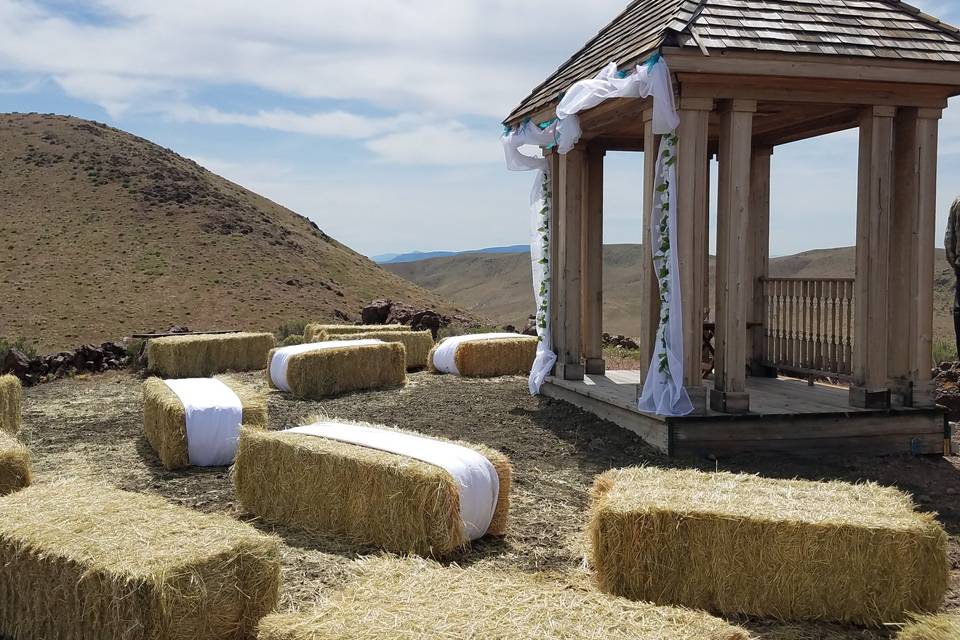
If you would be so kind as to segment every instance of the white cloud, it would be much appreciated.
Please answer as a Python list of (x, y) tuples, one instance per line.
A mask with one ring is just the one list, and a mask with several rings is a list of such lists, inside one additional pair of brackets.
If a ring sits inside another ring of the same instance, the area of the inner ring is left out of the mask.
[(422, 126), (408, 131), (393, 133), (366, 143), (366, 147), (377, 154), (381, 160), (390, 163), (419, 165), (452, 165), (503, 163), (503, 153), (496, 132), (480, 132), (472, 130), (458, 122), (445, 122)]
[(166, 110), (167, 114), (176, 121), (226, 125), (239, 125), (316, 136), (355, 139), (365, 139), (423, 122), (424, 116), (413, 114), (401, 114), (397, 116), (380, 118), (367, 117), (343, 111), (335, 111), (301, 114), (282, 109), (264, 110), (251, 114), (224, 112), (212, 107), (196, 107), (188, 105), (175, 105)]

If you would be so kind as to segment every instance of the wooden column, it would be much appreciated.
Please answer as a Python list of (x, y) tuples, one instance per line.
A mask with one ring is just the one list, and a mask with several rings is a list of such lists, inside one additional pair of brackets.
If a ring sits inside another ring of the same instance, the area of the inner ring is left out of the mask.
[(890, 244), (893, 203), (893, 171), (894, 119), (896, 107), (871, 107), (864, 110), (860, 126), (859, 182), (858, 203), (854, 324), (853, 380), (850, 391), (850, 401), (853, 406), (871, 408), (886, 408), (890, 406), (890, 393), (888, 373), (888, 337)]
[(550, 184), (550, 198), (551, 208), (549, 224), (550, 238), (549, 261), (549, 272), (551, 292), (551, 299), (550, 306), (548, 311), (552, 337), (551, 349), (559, 354), (559, 328), (563, 322), (559, 312), (558, 301), (559, 297), (558, 288), (561, 281), (561, 270), (558, 258), (559, 254), (561, 218), (559, 205), (560, 199), (560, 155), (554, 150), (543, 149), (543, 152), (549, 163), (551, 179)]
[(586, 374), (605, 375), (605, 363), (603, 357), (602, 329), (603, 293), (603, 173), (605, 150), (596, 148), (588, 148), (586, 162), (586, 191), (582, 225), (583, 229), (581, 246), (583, 271), (582, 276), (582, 340)]
[(768, 376), (768, 368), (762, 364), (765, 356), (766, 310), (763, 287), (763, 280), (769, 276), (770, 200), (771, 161), (773, 150), (772, 146), (753, 147), (751, 166), (748, 236), (747, 271), (748, 275), (746, 295), (750, 310), (747, 321), (762, 325), (748, 330), (748, 351), (751, 376)]
[(680, 123), (678, 131), (677, 186), (677, 251), (683, 312), (684, 383), (694, 407), (694, 413), (704, 413), (706, 409), (706, 391), (701, 372), (703, 324), (702, 314), (704, 281), (708, 275), (704, 268), (704, 256), (708, 251), (708, 237), (705, 233), (709, 204), (708, 181), (708, 122), (713, 103), (712, 99), (682, 98), (679, 109)]
[(558, 206), (560, 218), (558, 248), (556, 259), (559, 278), (553, 282), (558, 316), (558, 322), (554, 330), (558, 358), (555, 375), (567, 380), (581, 380), (585, 372), (581, 361), (581, 240), (586, 171), (586, 154), (583, 147), (579, 146), (560, 158), (559, 202)]
[(651, 232), (656, 162), (661, 137), (654, 134), (652, 126), (653, 109), (648, 109), (643, 112), (644, 130), (643, 218), (641, 257), (640, 304), (640, 365), (644, 380), (653, 356), (655, 340), (659, 322), (660, 306), (659, 289), (652, 262), (652, 243)]
[(753, 302), (747, 298), (747, 282), (752, 276), (748, 273), (749, 217), (751, 193), (752, 139), (753, 117), (757, 106), (754, 100), (733, 100), (721, 104), (719, 168), (718, 227), (716, 284), (715, 288), (716, 332), (715, 378), (710, 400), (711, 409), (727, 413), (749, 413), (749, 395), (746, 390), (746, 320)]

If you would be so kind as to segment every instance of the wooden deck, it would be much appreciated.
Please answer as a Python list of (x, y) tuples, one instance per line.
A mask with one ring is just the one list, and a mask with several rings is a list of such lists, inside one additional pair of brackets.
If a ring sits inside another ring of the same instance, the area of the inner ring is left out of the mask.
[(657, 449), (670, 455), (727, 455), (759, 451), (776, 451), (798, 453), (880, 454), (909, 453), (921, 455), (943, 453), (944, 415), (938, 408), (897, 408), (886, 410), (859, 409), (848, 405), (848, 389), (784, 378), (747, 378), (752, 412), (746, 415), (730, 415), (710, 411), (705, 415), (667, 418), (640, 412), (636, 407), (639, 372), (612, 371), (603, 376), (586, 376), (582, 382), (549, 378), (542, 391), (545, 396), (566, 401), (635, 432)]

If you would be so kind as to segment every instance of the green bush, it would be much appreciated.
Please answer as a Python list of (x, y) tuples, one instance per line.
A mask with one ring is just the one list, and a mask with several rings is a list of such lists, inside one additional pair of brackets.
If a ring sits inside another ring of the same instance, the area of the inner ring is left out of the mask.
[(933, 361), (935, 365), (944, 362), (952, 362), (957, 360), (957, 350), (953, 340), (942, 338), (935, 338), (933, 342)]
[(32, 359), (37, 356), (37, 348), (35, 343), (23, 337), (19, 337), (12, 341), (4, 337), (0, 337), (0, 363), (4, 360), (11, 349), (15, 348), (24, 353), (27, 357)]
[(297, 321), (289, 321), (281, 324), (277, 331), (275, 332), (278, 342), (282, 344), (288, 337), (295, 336), (299, 336), (302, 338), (308, 321), (302, 320)]
[(303, 335), (292, 334), (288, 336), (281, 340), (279, 344), (283, 347), (292, 346), (303, 344), (304, 340)]

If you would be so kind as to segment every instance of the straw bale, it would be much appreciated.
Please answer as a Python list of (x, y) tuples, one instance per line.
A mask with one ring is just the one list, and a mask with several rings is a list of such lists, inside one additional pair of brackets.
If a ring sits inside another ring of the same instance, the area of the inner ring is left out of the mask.
[(309, 324), (305, 326), (304, 335), (304, 342), (317, 342), (332, 339), (330, 336), (341, 336), (359, 333), (392, 331), (393, 332), (404, 332), (413, 330), (410, 326), (398, 324), (386, 325), (353, 325), (331, 324)]
[(427, 367), (428, 357), (434, 345), (432, 333), (427, 329), (426, 331), (374, 331), (354, 334), (334, 336), (327, 335), (326, 340), (338, 340), (347, 339), (351, 340), (376, 339), (386, 342), (398, 342), (404, 345), (406, 352), (406, 370), (421, 369)]
[[(294, 396), (306, 399), (317, 399), (354, 391), (390, 388), (401, 386), (406, 383), (405, 362), (406, 357), (404, 344), (393, 342), (338, 347), (301, 353), (290, 358), (287, 368), (287, 382)], [(267, 368), (267, 378), (271, 388), (276, 388)], [(269, 357), (271, 362), (275, 351), (271, 351)]]
[[(185, 408), (179, 398), (161, 378), (151, 377), (143, 383), (144, 429), (145, 436), (164, 466), (171, 471), (190, 466), (187, 440)], [(243, 424), (253, 427), (266, 428), (267, 422), (267, 408), (265, 396), (248, 388), (223, 381), (240, 397), (243, 408)]]
[(14, 435), (19, 431), (21, 424), (22, 388), (19, 379), (12, 375), (2, 375), (0, 379), (0, 430)]
[(28, 449), (17, 440), (15, 436), (0, 429), (0, 497), (28, 486), (31, 482), (31, 461)]
[(0, 634), (24, 640), (76, 639), (174, 640), (239, 639), (251, 637), (260, 618), (272, 611), (278, 599), (280, 573), (278, 540), (225, 516), (200, 513), (157, 497), (121, 491), (107, 485), (70, 480), (33, 486), (0, 500)]
[(231, 333), (233, 334), (171, 336), (151, 339), (148, 344), (148, 367), (151, 372), (166, 378), (199, 378), (229, 371), (246, 371), (266, 368), (268, 352), (276, 346), (276, 339), (272, 333)]
[(900, 491), (871, 484), (767, 479), (749, 475), (649, 468), (633, 468), (606, 472), (595, 480), (588, 531), (592, 560), (600, 588), (613, 594), (664, 604), (675, 604), (728, 614), (746, 614), (781, 620), (819, 620), (872, 625), (904, 620), (908, 612), (929, 612), (938, 609), (947, 588), (947, 535), (932, 515), (915, 511), (910, 497)]
[(705, 613), (635, 602), (605, 595), (572, 577), (486, 569), (475, 566), (468, 568), (444, 567), (427, 560), (380, 558), (362, 561), (361, 575), (320, 601), (315, 609), (299, 614), (274, 614), (260, 621), (258, 640), (381, 640), (420, 640), (424, 638), (493, 638), (509, 640), (749, 640), (747, 631)]
[(960, 636), (960, 615), (941, 614), (920, 617), (911, 623), (903, 627), (896, 637), (896, 640), (957, 640)]
[[(484, 378), (511, 375), (525, 375), (530, 372), (535, 358), (538, 341), (536, 337), (518, 335), (516, 338), (499, 338), (464, 342), (456, 348), (455, 363), (460, 376)], [(429, 354), (430, 371), (437, 372), (433, 364), (433, 353), (439, 347), (439, 343)]]
[[(414, 553), (426, 556), (442, 556), (467, 545), (460, 514), (458, 487), (452, 476), (440, 467), (395, 454), (316, 436), (281, 432), (262, 432), (244, 428), (241, 435), (234, 472), (235, 487), (241, 503), (246, 510), (266, 520), (322, 534), (342, 537), (356, 544), (371, 544), (399, 553)], [(513, 469), (506, 456), (486, 446), (457, 442), (484, 455), (496, 469), (500, 483), (498, 502), (487, 535), (502, 536), (506, 531)]]

